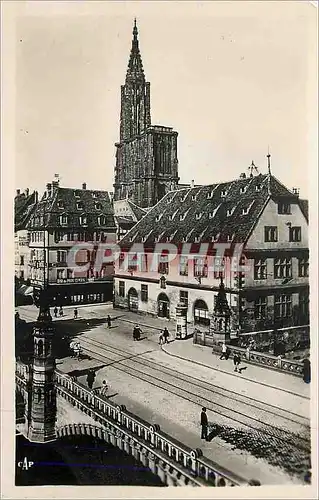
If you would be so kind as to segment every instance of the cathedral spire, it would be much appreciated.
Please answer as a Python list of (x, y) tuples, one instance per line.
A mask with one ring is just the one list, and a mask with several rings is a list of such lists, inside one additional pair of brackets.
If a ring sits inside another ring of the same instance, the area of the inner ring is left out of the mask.
[(144, 80), (144, 72), (143, 67), (142, 60), (139, 48), (138, 31), (136, 20), (136, 18), (134, 19), (133, 34), (132, 45), (131, 50), (128, 67), (126, 78), (126, 80), (136, 79), (140, 77)]

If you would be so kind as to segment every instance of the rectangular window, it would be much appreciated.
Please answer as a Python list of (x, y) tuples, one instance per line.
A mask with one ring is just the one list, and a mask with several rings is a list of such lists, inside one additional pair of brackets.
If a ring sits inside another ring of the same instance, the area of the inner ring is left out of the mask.
[(65, 270), (63, 269), (58, 269), (57, 272), (57, 279), (64, 279), (65, 277)]
[(283, 318), (287, 318), (291, 317), (292, 313), (292, 296), (289, 294), (285, 295), (279, 295), (275, 296), (275, 318), (278, 319)]
[(254, 279), (257, 280), (262, 280), (267, 278), (267, 260), (265, 259), (255, 259), (254, 264)]
[(309, 321), (309, 291), (307, 290), (299, 293), (299, 303), (300, 321), (303, 323), (308, 323)]
[(125, 282), (123, 281), (119, 281), (119, 296), (121, 297), (125, 297)]
[(142, 283), (141, 288), (141, 301), (143, 302), (147, 302), (148, 300), (148, 285), (143, 285)]
[(188, 306), (188, 291), (180, 291), (180, 302), (186, 306), (187, 308)]
[(136, 253), (128, 253), (128, 271), (137, 271), (138, 269), (138, 257)]
[(214, 257), (214, 279), (216, 279), (225, 278), (225, 258), (223, 257)]
[(267, 297), (258, 297), (255, 301), (254, 307), (255, 315), (255, 319), (266, 319), (267, 315)]
[(300, 257), (302, 258), (298, 258), (298, 276), (301, 277), (309, 277), (309, 261), (308, 257)]
[(284, 202), (279, 202), (278, 205), (278, 214), (291, 214), (291, 207), (290, 203)]
[(207, 258), (205, 257), (196, 257), (198, 258), (194, 258), (194, 276), (197, 277), (207, 277), (208, 275), (208, 271)]
[(22, 254), (20, 257), (20, 265), (24, 265), (24, 257)]
[(24, 280), (24, 271), (22, 271), (24, 270), (20, 271), (20, 279)]
[(57, 262), (60, 263), (66, 263), (67, 259), (67, 251), (63, 250), (58, 250), (57, 253)]
[(179, 274), (183, 276), (188, 276), (188, 256), (184, 256), (182, 255), (180, 256), (179, 269)]
[(265, 226), (264, 231), (264, 238), (265, 242), (277, 242), (278, 240), (278, 231), (277, 226)]
[(67, 278), (69, 279), (73, 278), (73, 270), (71, 269), (67, 269)]
[(290, 278), (292, 277), (292, 267), (291, 258), (277, 258), (275, 259), (274, 260), (274, 275), (275, 279), (279, 279)]
[(295, 227), (291, 227), (289, 230), (289, 241), (292, 242), (300, 242), (301, 240), (301, 227), (297, 227), (297, 226)]
[(165, 262), (159, 262), (158, 269), (158, 273), (161, 274), (169, 274), (169, 263), (164, 261)]

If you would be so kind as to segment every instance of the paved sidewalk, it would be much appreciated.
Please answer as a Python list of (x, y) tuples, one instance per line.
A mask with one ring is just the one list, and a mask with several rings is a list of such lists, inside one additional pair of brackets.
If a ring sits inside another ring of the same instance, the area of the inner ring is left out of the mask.
[(189, 361), (199, 365), (203, 366), (244, 379), (262, 386), (275, 387), (285, 391), (302, 397), (308, 399), (310, 398), (310, 385), (304, 383), (302, 379), (291, 375), (271, 370), (267, 368), (261, 367), (243, 362), (241, 366), (245, 368), (241, 374), (234, 373), (234, 368), (232, 360), (220, 360), (216, 354), (212, 354), (211, 348), (194, 344), (192, 339), (184, 340), (174, 341), (162, 346), (162, 350), (169, 355)]

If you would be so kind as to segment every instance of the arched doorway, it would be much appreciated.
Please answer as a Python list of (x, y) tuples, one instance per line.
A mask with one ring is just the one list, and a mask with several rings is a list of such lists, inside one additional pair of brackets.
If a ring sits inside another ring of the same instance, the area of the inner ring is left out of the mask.
[(194, 324), (209, 326), (210, 322), (208, 307), (205, 301), (199, 299), (195, 301), (194, 306)]
[(169, 299), (165, 293), (161, 293), (158, 297), (158, 316), (161, 317), (165, 318), (169, 318), (170, 308), (170, 304)]
[(128, 292), (128, 307), (130, 311), (136, 312), (138, 309), (138, 294), (135, 288), (130, 288), (130, 290)]

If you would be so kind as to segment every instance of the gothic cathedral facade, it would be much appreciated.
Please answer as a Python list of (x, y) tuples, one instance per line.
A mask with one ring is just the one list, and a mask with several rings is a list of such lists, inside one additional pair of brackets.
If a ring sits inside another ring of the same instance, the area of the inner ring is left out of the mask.
[(151, 125), (150, 97), (150, 83), (146, 81), (139, 46), (137, 25), (135, 20), (134, 24), (132, 45), (125, 83), (121, 87), (120, 141), (116, 145), (116, 159), (114, 193), (114, 201), (128, 199), (140, 207), (147, 208), (154, 206), (168, 191), (176, 189), (178, 184), (177, 133), (171, 127)]

